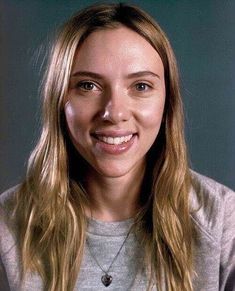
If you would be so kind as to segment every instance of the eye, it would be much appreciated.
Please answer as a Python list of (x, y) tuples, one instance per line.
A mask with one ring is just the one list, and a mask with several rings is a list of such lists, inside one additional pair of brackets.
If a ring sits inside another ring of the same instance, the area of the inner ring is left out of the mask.
[(83, 82), (79, 82), (77, 85), (77, 87), (83, 90), (84, 91), (89, 91), (96, 90), (98, 89), (96, 85), (97, 84), (92, 83), (94, 82), (85, 81), (81, 81)]
[(149, 89), (150, 87), (151, 89), (151, 86), (145, 83), (141, 82), (139, 84), (138, 82), (135, 86), (136, 90), (139, 91), (145, 91)]

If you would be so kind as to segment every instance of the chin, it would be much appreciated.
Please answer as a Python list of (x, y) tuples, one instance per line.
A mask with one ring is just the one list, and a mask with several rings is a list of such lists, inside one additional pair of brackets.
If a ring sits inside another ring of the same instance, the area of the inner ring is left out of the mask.
[(94, 167), (93, 168), (98, 175), (109, 178), (116, 178), (125, 177), (125, 176), (134, 174), (138, 169), (142, 168), (143, 165), (137, 162), (138, 163), (132, 164), (134, 163), (129, 164), (125, 163), (119, 163), (116, 161), (110, 161), (109, 163), (100, 165), (99, 164)]
[(95, 169), (95, 170), (98, 174), (99, 175), (103, 177), (112, 178), (117, 178), (122, 177), (126, 175), (131, 171), (130, 169), (126, 169), (114, 167), (108, 167), (106, 168), (101, 168)]

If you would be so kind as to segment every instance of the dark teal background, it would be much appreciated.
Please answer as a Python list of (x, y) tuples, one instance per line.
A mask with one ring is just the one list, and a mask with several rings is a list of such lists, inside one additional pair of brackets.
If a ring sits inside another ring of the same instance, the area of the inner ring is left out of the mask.
[[(235, 190), (235, 44), (235, 1), (185, 1), (172, 1), (126, 1), (130, 3), (137, 4), (148, 12), (156, 19), (167, 34), (175, 51), (179, 65), (186, 116), (186, 132), (190, 155), (192, 168), (225, 184)], [(98, 1), (17, 1), (9, 0), (0, 2), (0, 192), (17, 183), (25, 173), (27, 158), (35, 143), (39, 134), (40, 118), (40, 99), (38, 90), (43, 71), (43, 61), (48, 43), (57, 27), (77, 10)]]

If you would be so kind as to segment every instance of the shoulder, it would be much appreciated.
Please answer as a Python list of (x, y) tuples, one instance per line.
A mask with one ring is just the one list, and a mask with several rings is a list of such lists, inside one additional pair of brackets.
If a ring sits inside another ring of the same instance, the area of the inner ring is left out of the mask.
[(230, 224), (231, 231), (234, 231), (235, 227), (235, 192), (227, 187), (207, 177), (193, 171), (191, 172), (192, 182), (192, 186), (190, 194), (190, 202), (192, 211), (191, 214), (193, 220), (199, 230), (201, 231), (213, 240), (218, 240), (221, 238), (224, 227), (225, 228)]
[(19, 186), (15, 186), (0, 195), (0, 261), (0, 276), (4, 284), (10, 286), (9, 290), (23, 290), (20, 286), (20, 271), (21, 265), (19, 251), (19, 245), (17, 224), (14, 218), (14, 210), (16, 202), (16, 193), (18, 192)]
[(17, 185), (12, 187), (0, 194), (0, 204), (1, 206), (8, 202), (10, 202), (13, 198), (14, 200), (14, 197), (20, 186), (21, 185)]
[(6, 238), (11, 232), (12, 235), (15, 231), (16, 226), (14, 218), (14, 210), (16, 202), (16, 194), (19, 188), (18, 184), (17, 186), (11, 188), (4, 192), (0, 195), (0, 231), (1, 235), (4, 240), (0, 238), (0, 249), (3, 242), (4, 244), (4, 242)]
[[(1, 194), (0, 195), (0, 213), (3, 214), (3, 217), (10, 215), (14, 207), (15, 203), (16, 194), (20, 186), (21, 185), (17, 185), (7, 190)], [(1, 218), (2, 216), (2, 215), (0, 216)]]

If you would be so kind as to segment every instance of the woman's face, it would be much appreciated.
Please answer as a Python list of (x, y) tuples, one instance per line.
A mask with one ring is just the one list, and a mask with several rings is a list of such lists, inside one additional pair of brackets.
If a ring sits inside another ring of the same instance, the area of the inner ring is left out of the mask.
[(157, 52), (145, 39), (135, 32), (121, 25), (119, 28), (102, 30), (92, 33), (79, 48), (75, 56), (70, 82), (70, 86), (64, 107), (69, 133), (73, 143), (80, 154), (96, 172), (103, 176), (110, 177), (119, 177), (133, 173), (137, 170), (144, 170), (146, 154), (156, 139), (160, 128), (164, 109), (165, 97), (165, 85), (163, 64)]

